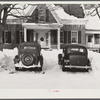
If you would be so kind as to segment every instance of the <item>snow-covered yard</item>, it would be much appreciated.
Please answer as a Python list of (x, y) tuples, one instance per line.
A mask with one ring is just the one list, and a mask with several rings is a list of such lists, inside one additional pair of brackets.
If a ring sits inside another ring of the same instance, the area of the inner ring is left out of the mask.
[[(96, 53), (96, 52), (89, 51), (89, 58), (91, 62), (93, 70), (90, 72), (75, 72), (77, 73), (69, 72), (62, 72), (61, 68), (58, 64), (57, 62), (57, 58), (59, 53), (63, 51), (60, 50), (53, 49), (52, 51), (42, 50), (42, 52), (44, 58), (44, 62), (43, 71), (41, 72), (37, 72), (37, 73), (33, 71), (32, 72), (28, 71), (23, 71), (13, 73), (15, 74), (10, 74), (10, 72), (14, 70), (14, 65), (13, 60), (14, 56), (18, 53), (17, 48), (13, 49), (15, 50), (3, 50), (3, 52), (0, 52), (0, 89), (100, 89), (100, 57), (100, 53)], [(6, 69), (8, 70), (4, 70), (4, 68)]]

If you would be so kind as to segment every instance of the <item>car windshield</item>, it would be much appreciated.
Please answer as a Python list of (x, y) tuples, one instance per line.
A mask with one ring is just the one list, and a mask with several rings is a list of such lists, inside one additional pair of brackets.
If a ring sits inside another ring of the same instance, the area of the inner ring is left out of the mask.
[(78, 53), (78, 52), (82, 53), (86, 53), (85, 49), (83, 48), (79, 48), (75, 47), (77, 48), (68, 48), (68, 51), (66, 52), (71, 53)]

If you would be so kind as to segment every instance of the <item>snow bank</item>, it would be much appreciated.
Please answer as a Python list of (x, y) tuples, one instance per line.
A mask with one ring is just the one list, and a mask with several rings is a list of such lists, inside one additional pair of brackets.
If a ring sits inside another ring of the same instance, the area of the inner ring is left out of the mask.
[(95, 52), (91, 51), (88, 51), (88, 55), (91, 62), (91, 67), (92, 65), (93, 70), (99, 70), (100, 68), (100, 53)]
[(18, 54), (18, 50), (19, 49), (15, 48), (10, 50), (7, 49), (3, 49), (3, 51), (0, 51), (0, 70), (4, 69), (3, 70), (5, 69), (10, 70), (14, 70), (14, 65), (13, 58), (16, 57), (14, 56)]

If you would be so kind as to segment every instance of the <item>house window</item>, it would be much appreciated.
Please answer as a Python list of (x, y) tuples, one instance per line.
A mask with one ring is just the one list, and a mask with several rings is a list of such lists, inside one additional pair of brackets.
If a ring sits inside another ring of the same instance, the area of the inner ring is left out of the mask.
[(49, 11), (50, 10), (46, 9), (46, 22), (49, 22)]
[(78, 31), (71, 31), (71, 43), (78, 43)]
[(41, 22), (45, 22), (46, 18), (46, 11), (45, 10), (41, 8), (42, 9), (38, 9), (38, 21)]
[(4, 36), (3, 34), (4, 43), (11, 43), (11, 31), (5, 31)]
[(20, 43), (20, 32), (18, 31), (16, 31), (16, 42), (17, 44)]
[(88, 35), (88, 42), (92, 42), (92, 35)]
[(95, 34), (94, 36), (95, 40), (95, 44), (99, 44), (100, 35), (99, 34)]
[(39, 21), (42, 22), (40, 21), (45, 21), (45, 17), (42, 15), (40, 16), (39, 17)]

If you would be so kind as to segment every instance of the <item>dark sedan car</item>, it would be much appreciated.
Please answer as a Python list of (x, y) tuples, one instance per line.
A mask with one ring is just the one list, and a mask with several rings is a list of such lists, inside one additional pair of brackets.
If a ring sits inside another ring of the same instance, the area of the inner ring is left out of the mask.
[(75, 44), (71, 44), (67, 45), (64, 45), (63, 49), (63, 53), (58, 55), (58, 65), (59, 63), (62, 67), (62, 71), (66, 71), (65, 70), (74, 68), (77, 69), (83, 69), (90, 70), (91, 68), (90, 62), (88, 58), (88, 52), (86, 47), (81, 45)]
[(18, 70), (22, 68), (28, 68), (26, 69), (31, 68), (35, 68), (37, 70), (42, 71), (43, 61), (43, 57), (41, 53), (41, 47), (38, 43), (34, 42), (32, 43), (21, 43), (18, 48), (18, 55), (15, 56), (14, 61), (15, 66), (16, 70)]

